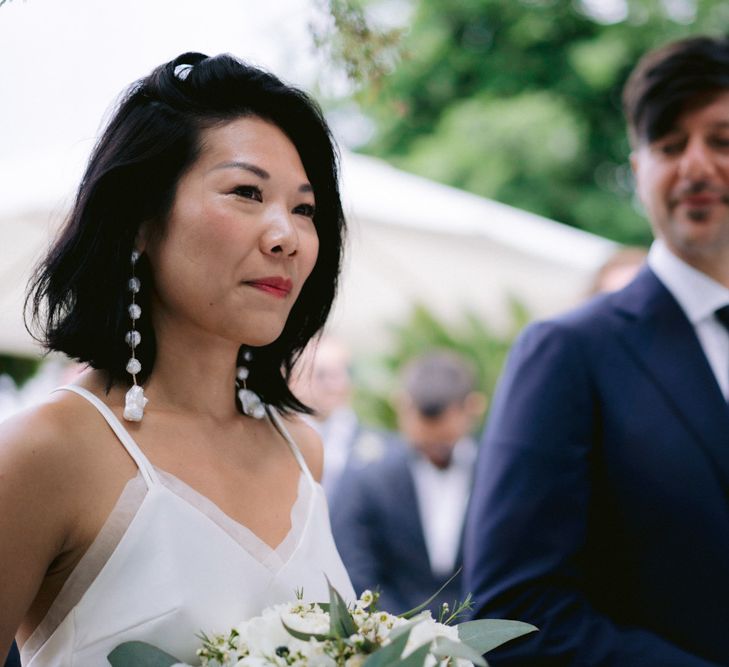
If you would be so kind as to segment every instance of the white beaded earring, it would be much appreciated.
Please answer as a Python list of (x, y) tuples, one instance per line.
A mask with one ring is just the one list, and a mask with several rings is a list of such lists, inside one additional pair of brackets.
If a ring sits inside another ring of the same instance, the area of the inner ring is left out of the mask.
[(141, 314), (141, 308), (136, 302), (136, 296), (140, 290), (141, 284), (139, 278), (135, 274), (136, 264), (140, 257), (140, 252), (133, 250), (131, 256), (131, 269), (132, 275), (128, 283), (128, 289), (131, 294), (131, 303), (127, 309), (131, 320), (131, 328), (125, 335), (125, 341), (131, 350), (131, 355), (126, 366), (127, 372), (131, 374), (133, 384), (126, 394), (123, 416), (126, 421), (140, 422), (143, 416), (144, 408), (148, 401), (144, 396), (143, 388), (137, 384), (136, 376), (141, 370), (141, 364), (136, 357), (136, 349), (141, 341), (141, 334), (136, 328), (136, 322)]
[[(242, 364), (237, 368), (236, 386), (238, 390), (237, 394), (240, 401), (243, 413), (256, 419), (261, 419), (265, 414), (265, 407), (259, 396), (253, 391), (247, 388), (246, 383), (250, 373), (249, 368)], [(245, 350), (243, 353), (243, 360), (249, 363), (253, 359), (251, 350)]]

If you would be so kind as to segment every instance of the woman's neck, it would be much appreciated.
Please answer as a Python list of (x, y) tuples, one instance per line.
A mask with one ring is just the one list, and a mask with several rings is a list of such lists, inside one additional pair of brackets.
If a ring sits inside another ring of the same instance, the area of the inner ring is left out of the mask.
[(205, 415), (219, 419), (226, 419), (237, 415), (235, 395), (236, 363), (239, 345), (212, 335), (206, 335), (198, 331), (187, 333), (179, 329), (167, 335), (162, 331), (157, 337), (156, 356), (153, 369), (144, 386), (145, 395), (149, 400), (147, 409)]

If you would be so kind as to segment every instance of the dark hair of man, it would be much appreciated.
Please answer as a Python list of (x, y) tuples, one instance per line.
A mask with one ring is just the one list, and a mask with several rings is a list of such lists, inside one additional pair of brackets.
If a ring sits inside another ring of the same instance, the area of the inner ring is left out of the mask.
[[(109, 385), (130, 381), (125, 368), (130, 352), (123, 338), (129, 327), (127, 284), (131, 273), (130, 257), (140, 224), (164, 225), (174, 200), (177, 183), (201, 152), (201, 131), (243, 117), (258, 117), (273, 123), (287, 135), (297, 150), (316, 198), (314, 221), (319, 240), (318, 258), (277, 341), (254, 350), (248, 385), (266, 402), (283, 410), (310, 411), (288, 389), (287, 382), (293, 363), (309, 340), (323, 327), (335, 296), (343, 249), (344, 220), (338, 186), (338, 159), (332, 136), (317, 104), (303, 92), (285, 84), (272, 75), (225, 54), (210, 58), (198, 53), (186, 53), (159, 67), (128, 89), (94, 149), (73, 206), (60, 235), (33, 275), (25, 307), (43, 345), (108, 373)], [(154, 281), (144, 254), (135, 271), (143, 284), (139, 302), (143, 313), (137, 325), (143, 339), (137, 350), (143, 369), (138, 378), (143, 382), (153, 369), (156, 350), (154, 333), (149, 315), (149, 287)]]
[(638, 63), (627, 81), (623, 93), (623, 103), (632, 145), (636, 146), (643, 142), (650, 143), (664, 136), (672, 130), (679, 115), (709, 102), (716, 94), (729, 89), (729, 39), (700, 36), (670, 43), (645, 55)]
[(435, 349), (413, 359), (406, 364), (402, 373), (402, 388), (418, 411), (425, 418), (436, 419), (448, 408), (455, 405), (463, 405), (466, 399), (476, 388), (476, 376), (472, 365), (464, 358), (452, 351)]

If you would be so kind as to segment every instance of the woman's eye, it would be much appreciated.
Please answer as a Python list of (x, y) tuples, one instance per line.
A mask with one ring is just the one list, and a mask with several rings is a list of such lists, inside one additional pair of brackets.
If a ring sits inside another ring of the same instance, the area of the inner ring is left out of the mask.
[(262, 193), (260, 189), (256, 186), (245, 186), (241, 185), (234, 188), (232, 193), (240, 197), (248, 199), (252, 199), (258, 201), (262, 201)]
[(313, 218), (315, 213), (315, 207), (310, 204), (301, 204), (294, 208), (294, 213), (300, 215), (307, 216), (305, 217)]

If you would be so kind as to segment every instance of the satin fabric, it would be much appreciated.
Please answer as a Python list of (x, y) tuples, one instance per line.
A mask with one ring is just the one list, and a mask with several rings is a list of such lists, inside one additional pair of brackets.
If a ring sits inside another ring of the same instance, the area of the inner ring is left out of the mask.
[[(21, 649), (22, 664), (29, 667), (72, 666), (90, 667), (108, 665), (107, 654), (120, 643), (132, 640), (146, 641), (191, 664), (199, 664), (195, 654), (201, 632), (225, 632), (241, 621), (258, 614), (267, 606), (293, 600), (300, 589), (306, 601), (328, 601), (327, 576), (345, 599), (354, 600), (354, 592), (331, 535), (327, 504), (322, 487), (316, 483), (276, 412), (269, 408), (269, 417), (290, 446), (301, 468), (299, 496), (292, 510), (292, 533), (274, 550), (243, 525), (236, 523), (209, 500), (169, 474), (154, 468), (107, 406), (90, 393), (76, 386), (64, 387), (84, 397), (98, 409), (137, 464), (140, 471), (123, 495), (141, 498), (136, 511), (129, 516), (122, 536), (98, 571), (70, 609), (51, 630), (43, 621)], [(78, 568), (93, 567), (83, 559), (69, 578), (47, 615), (52, 618), (84, 577)], [(112, 525), (129, 509), (121, 500), (106, 522)], [(96, 540), (109, 538), (103, 529)]]

